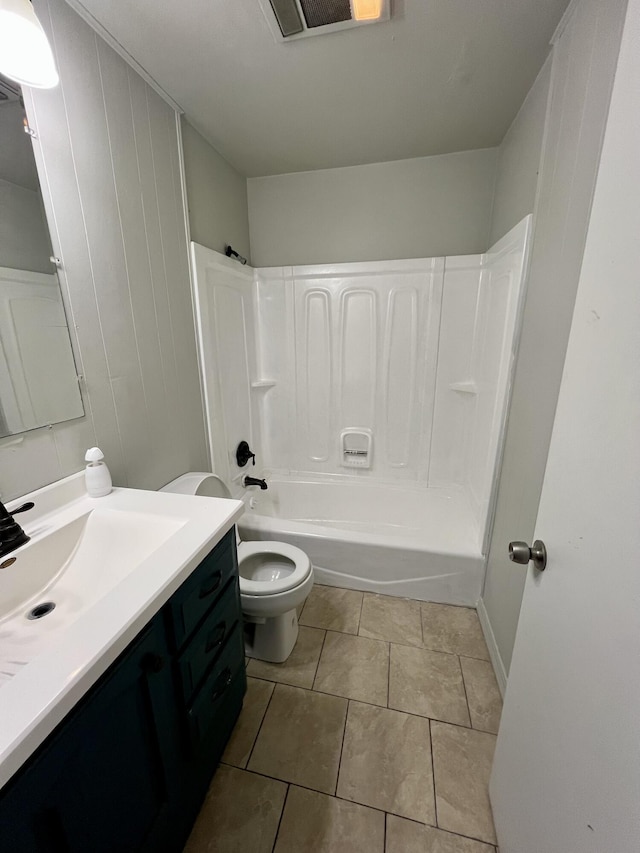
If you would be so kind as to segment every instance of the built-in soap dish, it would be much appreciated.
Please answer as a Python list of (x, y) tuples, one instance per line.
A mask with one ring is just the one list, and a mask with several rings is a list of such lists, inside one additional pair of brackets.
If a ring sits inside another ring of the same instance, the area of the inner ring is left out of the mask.
[(371, 467), (372, 451), (372, 434), (371, 430), (364, 428), (347, 428), (340, 433), (340, 451), (341, 465), (344, 467), (363, 468), (367, 469)]

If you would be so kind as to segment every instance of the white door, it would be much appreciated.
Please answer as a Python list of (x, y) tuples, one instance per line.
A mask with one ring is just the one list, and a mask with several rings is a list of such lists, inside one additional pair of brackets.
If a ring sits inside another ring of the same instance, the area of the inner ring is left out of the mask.
[(605, 138), (536, 531), (548, 550), (548, 564), (543, 574), (529, 568), (491, 783), (491, 796), (501, 853), (638, 853), (640, 849), (640, 101), (640, 0), (630, 0)]

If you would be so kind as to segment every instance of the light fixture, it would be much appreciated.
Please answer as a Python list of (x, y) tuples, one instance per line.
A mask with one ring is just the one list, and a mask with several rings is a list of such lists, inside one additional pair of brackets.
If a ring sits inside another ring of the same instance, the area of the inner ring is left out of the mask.
[(57, 85), (59, 80), (52, 51), (45, 33), (29, 0), (0, 0), (0, 73), (22, 85), (37, 88), (51, 88)]
[(383, 0), (351, 0), (353, 19), (357, 21), (368, 21), (377, 20), (381, 18), (383, 10)]

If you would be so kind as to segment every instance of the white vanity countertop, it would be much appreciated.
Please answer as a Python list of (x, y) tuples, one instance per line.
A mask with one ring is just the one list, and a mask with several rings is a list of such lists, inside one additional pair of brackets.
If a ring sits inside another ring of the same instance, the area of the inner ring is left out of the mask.
[[(125, 512), (157, 514), (179, 518), (183, 525), (101, 599), (57, 633), (48, 647), (0, 687), (0, 788), (6, 783), (143, 628), (241, 516), (245, 506), (241, 501), (117, 488), (108, 496), (92, 499), (86, 495), (82, 472), (9, 504), (10, 510), (26, 500), (34, 500), (35, 509), (17, 518), (35, 543), (63, 521), (70, 520), (92, 509), (107, 509)], [(19, 549), (10, 556), (21, 554)]]

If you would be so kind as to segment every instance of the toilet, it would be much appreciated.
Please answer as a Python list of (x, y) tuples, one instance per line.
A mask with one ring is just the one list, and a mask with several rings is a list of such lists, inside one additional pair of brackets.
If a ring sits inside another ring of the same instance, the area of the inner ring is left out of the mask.
[[(248, 656), (271, 662), (283, 663), (293, 650), (298, 634), (297, 608), (305, 601), (313, 585), (313, 568), (307, 554), (299, 548), (283, 542), (267, 541), (242, 542), (236, 531), (241, 604), (245, 628), (245, 649)], [(223, 480), (214, 474), (203, 472), (190, 472), (179, 477), (163, 487), (160, 491), (218, 498), (231, 498), (231, 493)]]

